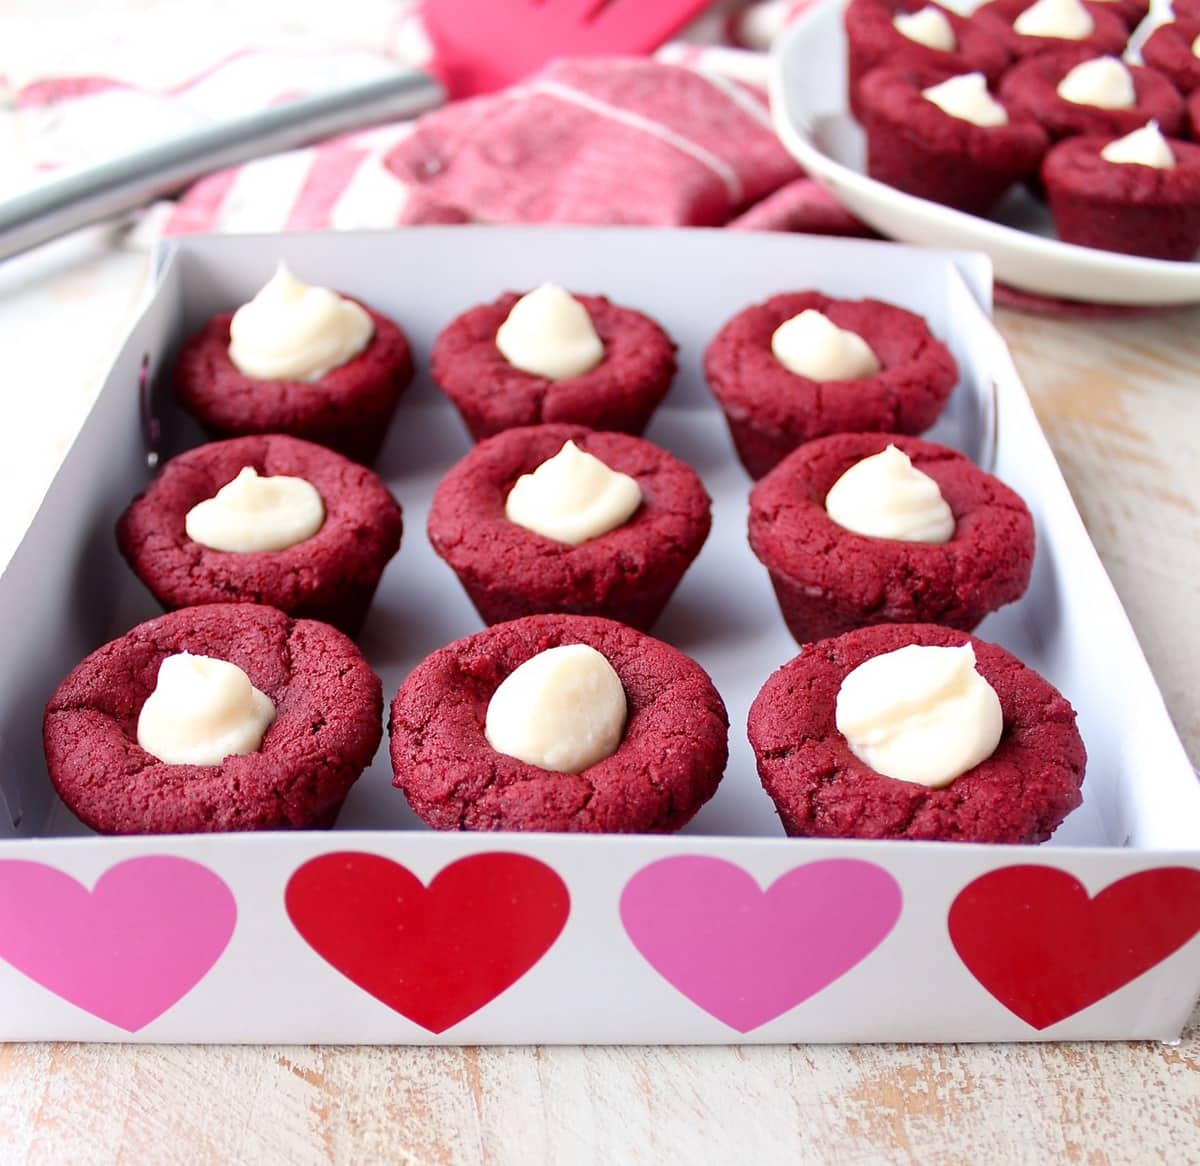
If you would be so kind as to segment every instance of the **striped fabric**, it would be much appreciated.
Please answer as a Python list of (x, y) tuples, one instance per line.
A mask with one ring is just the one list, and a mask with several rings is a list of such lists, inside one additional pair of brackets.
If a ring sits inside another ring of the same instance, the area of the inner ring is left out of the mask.
[[(670, 224), (723, 224), (750, 210), (742, 224), (804, 230), (810, 209), (815, 230), (853, 231), (856, 224), (801, 174), (771, 133), (762, 94), (751, 87), (764, 77), (768, 39), (808, 0), (771, 0), (750, 6), (721, 4), (684, 39), (661, 49), (657, 60), (559, 62), (506, 93), (456, 103), (413, 122), (393, 124), (259, 160), (208, 176), (150, 218), (141, 239), (162, 234), (368, 228), (420, 222), (487, 221), (632, 222)], [(0, 142), (17, 141), (25, 150), (25, 173), (0, 173), (0, 193), (27, 186), (45, 171), (95, 160), (211, 120), (350, 82), (367, 80), (403, 63), (428, 65), (430, 52), (413, 5), (399, 2), (390, 21), (378, 20), (369, 47), (238, 47), (183, 80), (152, 87), (136, 77), (96, 74), (37, 78), (21, 86), (0, 116)], [(735, 35), (742, 28), (755, 47), (697, 43), (695, 38)]]

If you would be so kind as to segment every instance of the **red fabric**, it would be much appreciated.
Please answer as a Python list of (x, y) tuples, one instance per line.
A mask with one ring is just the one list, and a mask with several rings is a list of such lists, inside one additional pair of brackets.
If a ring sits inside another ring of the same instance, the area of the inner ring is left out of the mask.
[(494, 222), (629, 223), (664, 225), (720, 225), (802, 173), (770, 128), (761, 99), (747, 88), (728, 93), (734, 82), (717, 83), (692, 70), (640, 58), (568, 60), (553, 63), (526, 83), (501, 94), (451, 104), (420, 119), (415, 132), (386, 155), (386, 167), (414, 191), (406, 221), (425, 221), (432, 208), (456, 210), (469, 219)]
[(728, 223), (729, 228), (741, 230), (768, 230), (829, 235), (874, 237), (876, 233), (851, 214), (827, 189), (807, 176), (793, 180), (765, 198)]

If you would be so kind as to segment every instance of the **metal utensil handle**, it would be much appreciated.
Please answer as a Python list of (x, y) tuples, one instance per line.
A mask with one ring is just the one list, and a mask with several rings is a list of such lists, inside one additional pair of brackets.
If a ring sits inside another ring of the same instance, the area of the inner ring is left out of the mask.
[(414, 69), (332, 92), (297, 100), (243, 117), (224, 121), (52, 180), (28, 192), (0, 202), (0, 259), (7, 258), (68, 232), (116, 216), (176, 190), (203, 175), (272, 152), (294, 148), (322, 138), (385, 121), (411, 117), (444, 102), (445, 92), (436, 80), (426, 73)]

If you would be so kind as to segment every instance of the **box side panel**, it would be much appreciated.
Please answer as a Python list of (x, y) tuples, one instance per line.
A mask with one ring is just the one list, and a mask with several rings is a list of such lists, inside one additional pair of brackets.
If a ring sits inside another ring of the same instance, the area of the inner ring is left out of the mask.
[[(1088, 751), (1087, 804), (1102, 816), (1104, 834), (1114, 844), (1145, 848), (1196, 848), (1200, 839), (1200, 788), (1129, 620), (1094, 548), (1006, 349), (996, 349), (998, 411), (996, 473), (1025, 497), (1036, 519), (1038, 548), (1029, 592), (1019, 605), (985, 621), (980, 634), (1000, 639), (1051, 679), (1075, 706)], [(1072, 815), (1060, 831), (1061, 841), (1084, 841), (1075, 832), (1085, 824)]]
[(41, 716), (46, 701), (68, 671), (88, 653), (122, 628), (156, 612), (148, 602), (127, 613), (129, 588), (126, 574), (115, 569), (114, 519), (148, 480), (147, 446), (140, 420), (141, 385), (154, 385), (177, 326), (180, 284), (170, 270), (120, 351), (93, 408), (67, 456), (29, 530), (0, 580), (0, 608), (6, 622), (4, 668), (0, 670), (0, 784), (8, 813), (0, 813), (0, 836), (40, 832), (52, 801), (41, 756)]
[(1032, 864), (1025, 848), (771, 841), (352, 834), (29, 843), (18, 860), (0, 859), (0, 877), (22, 890), (21, 905), (0, 901), (0, 1038), (220, 1042), (493, 1043), (664, 1043), (1169, 1039), (1177, 1036), (1200, 985), (1200, 869), (1193, 856), (1122, 851), (1046, 851)]

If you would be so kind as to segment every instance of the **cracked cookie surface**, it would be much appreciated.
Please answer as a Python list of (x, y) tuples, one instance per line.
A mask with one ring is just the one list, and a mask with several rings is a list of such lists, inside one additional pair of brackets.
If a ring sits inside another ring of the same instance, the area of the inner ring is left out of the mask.
[[(614, 621), (567, 615), (539, 615), (504, 623), (457, 641), (427, 657), (406, 679), (393, 702), (389, 726), (394, 785), (403, 790), (416, 814), (436, 829), (559, 831), (568, 832), (671, 832), (683, 826), (715, 792), (727, 760), (727, 715), (721, 698), (702, 668), (679, 650)], [(488, 703), (499, 684), (517, 667), (543, 650), (571, 643), (586, 643), (601, 652), (616, 671), (626, 695), (628, 713), (621, 744), (613, 755), (576, 775), (549, 771), (495, 751), (483, 733)]]
[[(118, 546), (132, 568), (165, 609), (217, 602), (249, 602), (273, 605), (293, 616), (323, 620), (354, 636), (358, 631), (385, 566), (399, 549), (402, 530), (401, 509), (382, 481), (368, 468), (315, 444), (280, 435), (262, 435), (208, 444), (174, 457), (120, 517), (116, 529)], [(284, 550), (268, 552), (225, 552), (194, 543), (185, 529), (189, 509), (214, 495), (248, 465), (262, 476), (290, 476), (305, 479), (319, 492), (326, 512), (321, 528), (310, 537)]]
[(498, 348), (494, 336), (522, 293), (508, 292), (492, 303), (476, 306), (453, 320), (437, 337), (430, 356), (433, 379), (455, 405), (473, 438), (477, 441), (506, 429), (552, 422), (581, 424), (592, 428), (640, 434), (669, 389), (676, 371), (675, 344), (659, 324), (639, 311), (615, 304), (603, 296), (575, 295), (578, 302), (584, 306), (605, 349), (604, 359), (587, 373), (555, 381), (510, 365)]
[[(811, 644), (769, 678), (750, 707), (747, 727), (762, 784), (774, 802), (786, 832), (793, 836), (911, 839), (1001, 843), (1038, 843), (1048, 839), (1066, 815), (1080, 804), (1086, 754), (1070, 703), (1047, 681), (1006, 650), (950, 628), (916, 624), (875, 626)], [(854, 754), (835, 724), (837, 694), (846, 675), (869, 658), (910, 645), (956, 646), (971, 643), (979, 672), (997, 692), (1004, 720), (1002, 738), (991, 756), (940, 790), (887, 777), (870, 768)]]
[(312, 382), (289, 380), (261, 380), (244, 375), (229, 358), (231, 312), (217, 315), (184, 344), (172, 372), (177, 401), (215, 439), (248, 434), (284, 433), (326, 446), (367, 465), (377, 457), (399, 397), (413, 377), (413, 362), (407, 338), (399, 326), (363, 304), (359, 304), (370, 315), (375, 329), (371, 341), (361, 353)]
[[(727, 322), (708, 345), (704, 355), (704, 374), (726, 417), (738, 456), (752, 477), (761, 477), (800, 444), (831, 433), (877, 431), (918, 434), (935, 423), (958, 379), (957, 364), (947, 348), (932, 334), (922, 317), (894, 305), (875, 300), (836, 300), (813, 290), (780, 294), (743, 310)], [(876, 375), (850, 380), (816, 381), (789, 371), (772, 353), (772, 335), (781, 324), (808, 309), (819, 311), (840, 328), (856, 333), (869, 345), (882, 367)]]
[[(832, 435), (803, 445), (756, 485), (751, 494), (748, 532), (751, 549), (769, 570), (784, 619), (799, 643), (818, 640), (872, 623), (938, 623), (970, 631), (990, 612), (1021, 597), (1028, 587), (1035, 550), (1035, 530), (1031, 513), (1017, 493), (950, 447), (910, 437), (872, 433)], [(840, 526), (825, 512), (825, 497), (838, 478), (859, 461), (882, 451), (892, 444), (909, 456), (914, 467), (934, 480), (953, 515), (956, 529), (950, 541), (940, 544), (863, 536)]]
[[(646, 631), (653, 624), (705, 542), (711, 527), (711, 501), (697, 473), (667, 451), (638, 437), (560, 424), (512, 429), (483, 441), (447, 473), (438, 486), (429, 514), (428, 534), (436, 553), (452, 567), (483, 619), (490, 624), (541, 612), (562, 612), (611, 618)], [(642, 492), (642, 502), (626, 523), (572, 547), (510, 522), (505, 513), (506, 498), (516, 481), (559, 452), (568, 439), (616, 471), (634, 478)]]
[[(104, 834), (171, 833), (301, 828), (331, 825), (343, 799), (372, 758), (382, 736), (382, 685), (354, 644), (338, 630), (316, 621), (290, 619), (275, 608), (246, 604), (218, 604), (187, 608), (144, 623), (89, 655), (67, 676), (50, 700), (44, 716), (43, 739), (50, 778), (66, 805), (86, 824)], [(205, 766), (166, 764), (145, 751), (137, 742), (137, 721), (142, 705), (153, 690), (163, 658), (183, 650), (235, 663), (278, 710), (257, 751)]]

